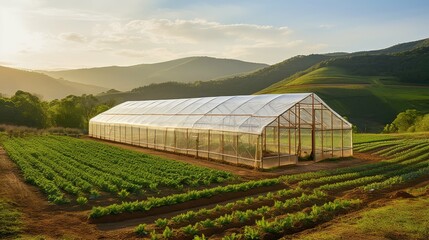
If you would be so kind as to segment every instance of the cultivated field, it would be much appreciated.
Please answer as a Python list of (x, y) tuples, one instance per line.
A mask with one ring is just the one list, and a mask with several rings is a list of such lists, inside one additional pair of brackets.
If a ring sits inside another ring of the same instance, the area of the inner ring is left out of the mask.
[[(118, 239), (148, 238), (153, 239), (275, 239), (281, 238), (326, 239), (340, 239), (345, 236), (349, 239), (361, 239), (365, 237), (381, 240), (388, 229), (377, 232), (371, 230), (373, 224), (354, 225), (360, 219), (367, 219), (367, 223), (379, 216), (394, 215), (394, 211), (389, 212), (389, 204), (396, 204), (399, 214), (402, 208), (409, 210), (407, 200), (394, 200), (400, 197), (413, 197), (415, 206), (423, 206), (427, 201), (429, 181), (429, 142), (426, 135), (359, 135), (355, 137), (355, 157), (368, 159), (360, 161), (353, 159), (337, 159), (315, 164), (328, 166), (332, 169), (307, 172), (307, 166), (296, 166), (269, 172), (261, 172), (261, 179), (247, 180), (233, 173), (238, 167), (223, 166), (224, 171), (183, 163), (185, 157), (181, 157), (181, 161), (174, 161), (112, 146), (95, 141), (53, 136), (43, 136), (3, 139), (2, 144), (7, 153), (0, 154), (0, 177), (5, 180), (0, 183), (0, 199), (6, 199), (9, 203), (3, 202), (0, 206), (17, 218), (12, 206), (22, 214), (20, 222), (13, 221), (14, 230), (0, 235), (42, 236), (46, 238), (91, 239), (101, 238)], [(396, 219), (416, 227), (402, 230), (402, 238), (424, 239), (429, 237), (429, 232), (424, 230), (428, 223), (417, 218)], [(336, 226), (346, 226), (355, 232), (340, 231)], [(378, 211), (374, 206), (387, 208)], [(346, 217), (348, 221), (338, 222)], [(287, 174), (292, 171), (301, 173)]]

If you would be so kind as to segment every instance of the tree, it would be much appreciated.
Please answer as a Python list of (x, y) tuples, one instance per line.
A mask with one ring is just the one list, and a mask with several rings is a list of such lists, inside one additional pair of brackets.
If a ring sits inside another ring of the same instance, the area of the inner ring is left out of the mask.
[(47, 112), (39, 98), (27, 92), (21, 91), (17, 91), (13, 97), (12, 95), (11, 101), (14, 103), (16, 114), (17, 119), (13, 120), (19, 125), (23, 125), (32, 127), (41, 128), (46, 127), (47, 123)]

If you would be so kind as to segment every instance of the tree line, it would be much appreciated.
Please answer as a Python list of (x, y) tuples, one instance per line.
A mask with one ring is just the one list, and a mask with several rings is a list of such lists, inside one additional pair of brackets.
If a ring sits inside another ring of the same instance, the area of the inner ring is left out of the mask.
[(409, 109), (405, 111), (400, 113), (399, 113), (392, 123), (385, 125), (383, 132), (386, 133), (419, 132), (429, 131), (429, 114), (424, 114), (414, 109)]
[(74, 128), (81, 129), (85, 131), (88, 129), (89, 120), (94, 116), (102, 112), (107, 110), (113, 106), (113, 102), (102, 102), (92, 95), (86, 95), (78, 96), (70, 95), (62, 99), (57, 99), (50, 101), (42, 101), (39, 97), (28, 92), (18, 91), (10, 98), (4, 97), (0, 97), (0, 124), (24, 126), (42, 129), (43, 128), (55, 127)]

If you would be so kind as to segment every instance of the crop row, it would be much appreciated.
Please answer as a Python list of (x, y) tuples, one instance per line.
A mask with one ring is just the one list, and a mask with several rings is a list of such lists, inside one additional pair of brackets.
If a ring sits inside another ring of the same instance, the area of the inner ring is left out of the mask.
[(224, 194), (230, 192), (240, 192), (255, 188), (275, 185), (280, 183), (279, 179), (265, 179), (263, 180), (251, 181), (237, 184), (233, 184), (225, 186), (221, 186), (200, 190), (193, 190), (185, 193), (169, 195), (170, 196), (155, 198), (151, 197), (146, 200), (140, 201), (128, 202), (124, 202), (120, 204), (115, 204), (104, 207), (94, 207), (89, 214), (89, 218), (99, 218), (108, 215), (114, 215), (127, 212), (144, 212), (149, 210), (155, 207), (167, 206), (202, 198), (208, 198), (217, 195)]
[(204, 218), (209, 215), (212, 216), (221, 214), (227, 211), (248, 209), (259, 204), (267, 201), (271, 201), (273, 202), (277, 200), (286, 199), (290, 198), (294, 196), (298, 196), (303, 193), (303, 189), (298, 188), (294, 189), (284, 189), (259, 195), (256, 197), (249, 197), (225, 204), (221, 205), (217, 204), (215, 207), (207, 209), (208, 208), (202, 208), (197, 211), (190, 211), (174, 216), (169, 219), (157, 219), (154, 224), (159, 227), (178, 225), (199, 219)]
[[(238, 210), (234, 210), (221, 216), (206, 219), (175, 230), (176, 236), (183, 235), (187, 235), (191, 237), (197, 234), (206, 232), (221, 231), (229, 226), (229, 225), (234, 224), (234, 226), (251, 224), (254, 219), (259, 219), (274, 216), (281, 215), (294, 209), (301, 209), (308, 206), (312, 206), (314, 202), (326, 202), (327, 195), (319, 191), (315, 191), (311, 194), (302, 193), (300, 197), (289, 198), (283, 201), (276, 201), (271, 205), (265, 205), (256, 209)], [(165, 228), (173, 229), (174, 219), (178, 216), (174, 216), (168, 221), (161, 221), (158, 219), (155, 223), (161, 231)], [(208, 213), (207, 216), (211, 216)], [(165, 224), (159, 224), (163, 222)]]
[[(282, 217), (277, 217), (273, 220), (269, 221), (264, 219), (256, 220), (254, 226), (246, 226), (241, 234), (234, 233), (234, 239), (261, 239), (264, 234), (269, 234), (274, 237), (277, 238), (284, 234), (298, 231), (307, 228), (312, 227), (322, 222), (325, 222), (331, 219), (335, 216), (354, 208), (357, 208), (361, 205), (362, 201), (358, 199), (346, 200), (338, 200), (338, 199), (332, 202), (328, 202), (321, 205), (314, 205), (309, 212), (299, 212), (288, 214)], [(231, 234), (222, 238), (225, 239), (231, 239)]]
[(370, 170), (373, 170), (377, 168), (382, 168), (393, 164), (397, 164), (412, 158), (417, 157), (429, 151), (429, 142), (418, 148), (407, 150), (403, 152), (394, 158), (389, 160), (382, 161), (375, 163), (358, 166), (329, 170), (325, 170), (314, 172), (310, 172), (298, 174), (286, 175), (280, 178), (287, 183), (295, 183), (306, 180), (310, 180), (313, 181), (318, 178), (338, 175), (351, 173), (362, 172)]

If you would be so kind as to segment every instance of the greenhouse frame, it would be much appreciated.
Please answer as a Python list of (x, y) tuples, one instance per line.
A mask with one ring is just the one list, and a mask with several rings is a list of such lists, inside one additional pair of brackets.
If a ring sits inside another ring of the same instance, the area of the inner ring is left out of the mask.
[(89, 133), (91, 137), (181, 154), (191, 155), (196, 157), (222, 161), (234, 164), (251, 166), (257, 168), (270, 168), (297, 163), (302, 160), (311, 160), (318, 161), (328, 158), (353, 156), (352, 141), (352, 125), (333, 110), (314, 93), (296, 93), (294, 94), (274, 94), (212, 97), (124, 102), (92, 118), (89, 123)]

